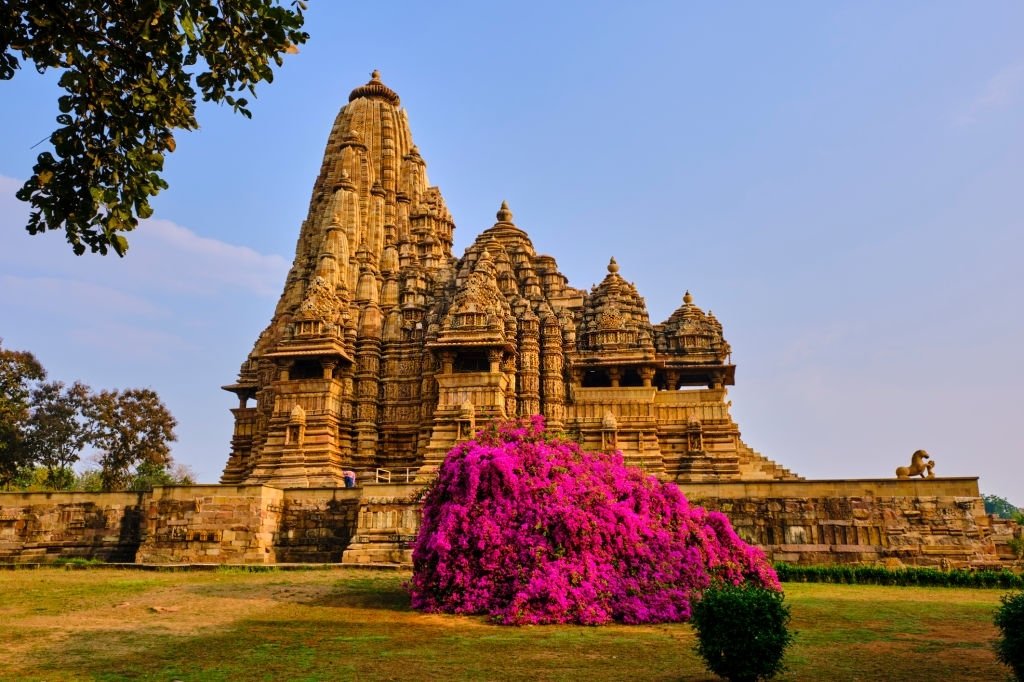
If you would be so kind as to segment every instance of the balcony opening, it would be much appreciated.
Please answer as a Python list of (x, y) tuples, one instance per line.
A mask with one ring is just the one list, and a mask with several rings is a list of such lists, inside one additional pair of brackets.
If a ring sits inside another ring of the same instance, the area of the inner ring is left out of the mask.
[(636, 368), (628, 368), (623, 373), (619, 385), (622, 387), (643, 387), (643, 382), (641, 376)]
[(323, 378), (323, 368), (318, 360), (303, 359), (305, 360), (297, 360), (289, 371), (289, 378), (294, 380)]
[(583, 377), (582, 383), (582, 387), (587, 388), (598, 387), (602, 388), (611, 386), (611, 381), (606, 370), (587, 370)]
[(490, 372), (490, 364), (486, 352), (482, 351), (466, 351), (457, 353), (453, 368), (455, 372)]

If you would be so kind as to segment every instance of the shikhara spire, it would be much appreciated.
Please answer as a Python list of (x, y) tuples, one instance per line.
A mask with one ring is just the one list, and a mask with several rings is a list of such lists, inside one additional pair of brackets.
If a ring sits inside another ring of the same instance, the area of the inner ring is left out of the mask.
[(728, 363), (729, 348), (717, 319), (694, 305), (688, 291), (683, 304), (664, 324), (651, 325), (643, 297), (621, 275), (613, 257), (604, 280), (589, 292), (571, 287), (552, 256), (540, 255), (503, 200), (494, 225), (482, 232), (459, 260), (451, 256), (454, 224), (439, 189), (431, 185), (399, 97), (374, 71), (369, 82), (354, 89), (334, 122), (297, 243), (294, 261), (270, 324), (258, 338), (235, 383), (224, 388), (239, 396), (231, 454), (222, 483), (268, 483), (282, 487), (341, 486), (343, 469), (407, 468), (428, 480), (453, 443), (471, 437), (475, 426), (488, 419), (543, 413), (551, 427), (569, 432), (588, 449), (619, 448), (628, 461), (666, 478), (685, 480), (760, 480), (796, 477), (745, 446), (728, 411), (725, 386), (733, 383), (735, 367)]

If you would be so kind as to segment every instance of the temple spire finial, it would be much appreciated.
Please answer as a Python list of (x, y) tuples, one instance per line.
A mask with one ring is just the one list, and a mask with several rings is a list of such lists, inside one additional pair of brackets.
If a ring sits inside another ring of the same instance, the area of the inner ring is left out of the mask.
[(693, 297), (689, 291), (690, 290), (686, 290), (683, 299), (684, 304), (692, 304), (693, 300)]
[(617, 260), (612, 256), (607, 267), (609, 273), (614, 274), (618, 273), (620, 268), (616, 261)]
[(513, 215), (509, 208), (507, 201), (503, 200), (500, 208), (496, 215), (498, 222), (505, 223), (512, 223)]
[(396, 107), (400, 106), (400, 98), (395, 92), (381, 81), (379, 69), (374, 69), (371, 74), (371, 79), (365, 84), (354, 89), (349, 96), (349, 103), (359, 98), (376, 98), (384, 100)]

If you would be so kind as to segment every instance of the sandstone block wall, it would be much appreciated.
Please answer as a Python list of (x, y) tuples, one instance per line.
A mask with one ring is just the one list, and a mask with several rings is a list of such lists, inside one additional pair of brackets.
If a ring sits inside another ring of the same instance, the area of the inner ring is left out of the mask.
[(115, 493), (46, 492), (42, 493), (0, 493), (0, 563), (40, 563), (53, 561), (59, 558), (79, 558), (97, 559), (108, 562), (133, 562), (140, 543), (142, 512), (144, 493), (119, 492)]
[(203, 486), (157, 487), (147, 497), (145, 527), (142, 543), (135, 559), (139, 563), (274, 563), (273, 546), (283, 510), (283, 491), (259, 485), (247, 486), (207, 485)]
[(350, 543), (356, 528), (362, 489), (329, 488), (325, 489), (292, 489), (284, 492), (284, 502), (279, 526), (273, 545), (276, 561), (282, 563), (341, 563), (343, 553)]
[(694, 504), (725, 512), (742, 538), (763, 548), (772, 560), (803, 564), (880, 563), (926, 566), (973, 566), (998, 565), (999, 559), (990, 525), (977, 489), (977, 479), (952, 478), (924, 480), (793, 481), (750, 484), (680, 484), (685, 494)]
[(410, 564), (412, 560), (410, 546), (418, 531), (420, 523), (421, 505), (419, 498), (424, 486), (412, 484), (367, 485), (365, 493), (360, 501), (354, 538), (342, 557), (342, 563), (353, 564), (393, 563), (398, 564)]
[[(163, 487), (147, 493), (0, 493), (0, 562), (46, 562), (61, 557), (97, 558), (108, 562), (269, 564), (298, 562), (367, 564), (411, 562), (410, 544), (419, 529), (422, 484), (367, 484), (358, 488), (280, 489), (259, 485), (222, 485)], [(771, 481), (740, 483), (679, 484), (691, 502), (726, 513), (742, 538), (761, 546), (772, 560), (806, 564), (865, 563), (978, 567), (1012, 563), (1009, 541), (1022, 530), (1016, 524), (986, 517), (974, 477), (921, 480)]]

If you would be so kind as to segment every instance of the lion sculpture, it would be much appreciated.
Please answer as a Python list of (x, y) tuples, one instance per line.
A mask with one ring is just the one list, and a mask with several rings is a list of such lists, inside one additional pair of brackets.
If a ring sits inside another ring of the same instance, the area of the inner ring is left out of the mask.
[(904, 479), (919, 475), (923, 478), (935, 478), (934, 471), (935, 461), (931, 460), (929, 454), (923, 450), (918, 450), (913, 453), (910, 466), (909, 467), (903, 466), (896, 468), (896, 474), (897, 478)]

